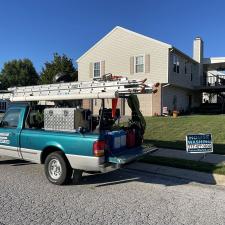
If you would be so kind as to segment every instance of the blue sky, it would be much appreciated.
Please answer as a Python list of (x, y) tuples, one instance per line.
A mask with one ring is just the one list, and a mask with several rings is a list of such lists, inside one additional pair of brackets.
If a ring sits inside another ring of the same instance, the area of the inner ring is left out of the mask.
[(40, 71), (45, 61), (51, 60), (54, 52), (62, 53), (66, 54), (75, 61), (80, 56), (96, 42), (112, 29), (118, 25), (171, 44), (188, 54), (192, 56), (192, 42), (195, 36), (201, 36), (205, 44), (205, 56), (225, 56), (225, 12), (224, 14), (225, 2), (222, 0), (206, 1), (196, 0), (140, 0), (136, 1), (128, 0), (40, 0), (8, 0), (6, 1), (0, 0), (0, 69), (7, 60), (23, 58), (30, 58), (33, 62), (37, 70)]

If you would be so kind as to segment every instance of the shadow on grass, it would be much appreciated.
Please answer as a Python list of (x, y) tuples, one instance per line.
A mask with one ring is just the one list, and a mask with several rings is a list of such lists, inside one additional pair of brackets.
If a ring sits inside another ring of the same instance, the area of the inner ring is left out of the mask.
[[(180, 150), (186, 150), (186, 143), (187, 142), (178, 140), (176, 141), (170, 141), (154, 140), (145, 139), (144, 142), (144, 143), (148, 144), (152, 144), (156, 146), (156, 147), (169, 148)], [(220, 144), (214, 143), (213, 146), (214, 152), (212, 153), (219, 154), (225, 155), (225, 144)]]

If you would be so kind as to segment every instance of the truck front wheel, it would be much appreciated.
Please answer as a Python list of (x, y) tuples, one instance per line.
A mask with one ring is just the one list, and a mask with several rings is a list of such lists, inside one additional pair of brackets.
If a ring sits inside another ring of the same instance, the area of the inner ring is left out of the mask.
[(48, 155), (45, 161), (45, 173), (47, 178), (51, 183), (59, 185), (62, 185), (66, 183), (70, 180), (72, 174), (72, 170), (65, 157), (63, 153), (59, 151), (55, 152), (54, 152)]

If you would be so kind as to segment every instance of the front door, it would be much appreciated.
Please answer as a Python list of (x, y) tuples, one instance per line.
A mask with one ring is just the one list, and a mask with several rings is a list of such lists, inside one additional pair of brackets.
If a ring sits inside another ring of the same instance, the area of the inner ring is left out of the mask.
[(0, 155), (10, 156), (12, 157), (21, 158), (19, 151), (19, 137), (21, 129), (20, 127), (19, 129), (19, 124), (21, 116), (21, 109), (15, 109), (17, 108), (13, 109), (10, 109), (7, 111), (0, 124)]

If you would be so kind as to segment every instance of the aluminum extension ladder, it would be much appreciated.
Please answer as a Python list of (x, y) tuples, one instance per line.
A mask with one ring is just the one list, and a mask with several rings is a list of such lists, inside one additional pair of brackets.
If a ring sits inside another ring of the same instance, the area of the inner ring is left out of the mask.
[(109, 99), (129, 96), (131, 94), (139, 94), (150, 93), (154, 92), (154, 87), (157, 85), (145, 84), (147, 79), (141, 80), (129, 80), (125, 77), (112, 77), (108, 80), (98, 80), (78, 82), (60, 83), (44, 85), (40, 85), (19, 87), (8, 88), (8, 90), (0, 92), (0, 99), (7, 100), (12, 102), (31, 101), (51, 101), (64, 100), (87, 99)]

